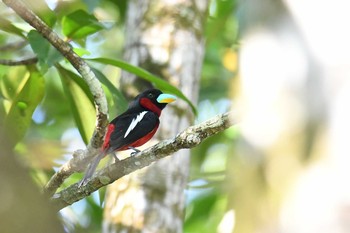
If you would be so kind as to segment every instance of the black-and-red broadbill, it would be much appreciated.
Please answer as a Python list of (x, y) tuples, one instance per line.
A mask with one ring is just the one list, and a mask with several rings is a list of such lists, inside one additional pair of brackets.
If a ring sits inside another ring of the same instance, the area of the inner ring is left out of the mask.
[(101, 153), (91, 162), (84, 177), (79, 184), (78, 186), (85, 185), (94, 172), (101, 159), (111, 153), (131, 149), (135, 151), (139, 151), (134, 147), (138, 147), (144, 144), (151, 139), (156, 132), (160, 123), (159, 120), (161, 113), (168, 103), (173, 102), (176, 98), (175, 96), (168, 94), (163, 94), (159, 89), (151, 89), (143, 92), (137, 96), (135, 98), (129, 105), (128, 109), (123, 113), (115, 118), (109, 123), (107, 131), (105, 135), (104, 142), (101, 149)]

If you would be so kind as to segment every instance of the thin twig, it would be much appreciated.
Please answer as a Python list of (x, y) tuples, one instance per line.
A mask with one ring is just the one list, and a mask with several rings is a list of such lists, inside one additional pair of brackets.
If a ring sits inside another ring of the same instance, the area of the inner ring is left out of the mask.
[(36, 57), (32, 57), (32, 58), (25, 59), (16, 61), (12, 60), (0, 59), (0, 65), (10, 66), (14, 66), (29, 65), (37, 63), (38, 59)]
[(24, 41), (20, 41), (7, 44), (6, 45), (0, 46), (0, 51), (3, 52), (14, 50), (17, 50), (22, 48), (28, 44), (28, 41), (22, 40)]
[[(95, 132), (87, 148), (87, 153), (82, 154), (88, 158), (93, 157), (93, 151), (101, 146), (105, 131), (106, 125), (108, 124), (107, 115), (108, 110), (106, 97), (100, 83), (86, 62), (82, 59), (73, 51), (71, 46), (63, 40), (48, 26), (23, 3), (19, 0), (3, 0), (4, 3), (15, 11), (19, 16), (33, 27), (57, 49), (72, 65), (81, 75), (84, 80), (87, 84), (94, 98), (94, 102), (96, 109), (97, 116)], [(48, 187), (51, 187), (51, 190), (56, 190), (62, 183), (65, 179), (54, 179), (59, 176), (54, 176), (49, 182)], [(78, 159), (75, 165), (83, 167), (86, 166), (86, 158)], [(75, 171), (67, 171), (61, 167), (61, 172), (66, 171), (65, 175), (58, 178), (66, 178)]]
[(73, 66), (77, 70), (88, 85), (90, 90), (94, 97), (95, 104), (97, 111), (97, 117), (96, 136), (91, 140), (90, 144), (95, 148), (99, 148), (102, 143), (102, 140), (105, 132), (105, 128), (107, 124), (107, 113), (108, 111), (106, 98), (100, 83), (86, 62), (82, 59), (73, 51), (71, 46), (63, 40), (48, 26), (36, 15), (24, 3), (19, 0), (3, 0), (4, 3), (15, 11), (19, 16), (33, 27), (56, 48)]
[(207, 138), (216, 134), (226, 129), (234, 124), (234, 122), (231, 118), (233, 113), (227, 113), (225, 114), (219, 115), (198, 125), (192, 126), (180, 133), (172, 139), (162, 141), (155, 145), (141, 152), (135, 156), (131, 157), (110, 165), (101, 170), (94, 176), (91, 179), (85, 186), (78, 188), (78, 182), (72, 185), (56, 194), (52, 197), (52, 201), (57, 209), (61, 209), (78, 201), (89, 195), (100, 188), (109, 184), (122, 177), (147, 166), (154, 162), (172, 154), (182, 149), (195, 147)]

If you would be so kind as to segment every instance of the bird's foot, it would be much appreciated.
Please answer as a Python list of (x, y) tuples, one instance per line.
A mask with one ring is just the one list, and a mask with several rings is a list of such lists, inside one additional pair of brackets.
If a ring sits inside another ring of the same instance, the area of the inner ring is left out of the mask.
[(121, 160), (117, 157), (115, 152), (114, 152), (112, 153), (111, 153), (114, 159), (115, 164), (116, 163), (120, 161)]
[(130, 156), (134, 156), (138, 153), (142, 151), (140, 150), (139, 150), (133, 147), (129, 147), (127, 148), (133, 150), (133, 151), (130, 155)]

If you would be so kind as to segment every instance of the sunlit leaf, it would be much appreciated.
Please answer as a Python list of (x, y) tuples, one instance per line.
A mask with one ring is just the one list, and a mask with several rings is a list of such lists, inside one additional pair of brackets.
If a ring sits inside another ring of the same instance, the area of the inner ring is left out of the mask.
[(28, 66), (28, 71), (27, 77), (23, 77), (22, 85), (21, 83), (22, 88), (18, 92), (11, 104), (11, 106), (8, 113), (6, 114), (3, 125), (3, 133), (8, 140), (9, 147), (15, 146), (17, 142), (21, 140), (30, 126), (32, 119), (32, 115), (34, 111), (37, 106), (41, 101), (44, 95), (44, 79), (41, 74), (36, 68), (35, 66)]
[(23, 78), (24, 74), (28, 71), (24, 71), (24, 69), (11, 69), (8, 74), (5, 74), (1, 77), (0, 82), (0, 90), (1, 96), (8, 100), (12, 100), (17, 97), (16, 96), (18, 92), (22, 87), (21, 85), (20, 87), (21, 82), (23, 86)]
[(93, 71), (100, 82), (106, 86), (111, 93), (114, 99), (117, 110), (117, 113), (121, 113), (127, 109), (127, 106), (128, 104), (124, 96), (110, 81), (102, 72), (96, 69), (92, 68)]
[(171, 93), (174, 94), (185, 101), (189, 104), (194, 114), (197, 114), (197, 111), (195, 107), (189, 99), (177, 88), (173, 86), (164, 80), (139, 67), (135, 66), (123, 61), (114, 59), (104, 58), (95, 58), (93, 59), (88, 59), (86, 60), (97, 62), (104, 64), (106, 64), (118, 67), (124, 70), (134, 74), (141, 78), (150, 82), (154, 84), (154, 86), (165, 92)]
[(96, 117), (95, 110), (93, 102), (93, 98), (86, 84), (79, 76), (72, 72), (60, 66), (57, 66), (62, 82), (65, 93), (70, 105), (76, 124), (83, 140), (87, 145), (93, 133), (95, 122)]
[(31, 30), (28, 34), (28, 39), (31, 47), (36, 54), (40, 63), (45, 64), (49, 67), (50, 67), (59, 61), (63, 59), (63, 57), (51, 44), (36, 31), (35, 30)]
[(77, 55), (81, 57), (85, 55), (89, 55), (91, 54), (87, 49), (81, 48), (73, 48), (73, 50)]
[(103, 27), (94, 16), (89, 14), (86, 12), (82, 10), (78, 10), (74, 12), (67, 15), (62, 18), (62, 29), (63, 33), (67, 38), (74, 39), (80, 39), (103, 29)]

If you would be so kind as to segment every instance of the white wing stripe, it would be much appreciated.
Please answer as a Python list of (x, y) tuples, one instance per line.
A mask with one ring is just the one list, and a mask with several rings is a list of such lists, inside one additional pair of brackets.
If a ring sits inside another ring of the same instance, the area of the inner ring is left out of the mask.
[(126, 132), (124, 136), (125, 139), (128, 135), (136, 126), (143, 118), (147, 112), (148, 111), (144, 111), (142, 112), (133, 119)]

